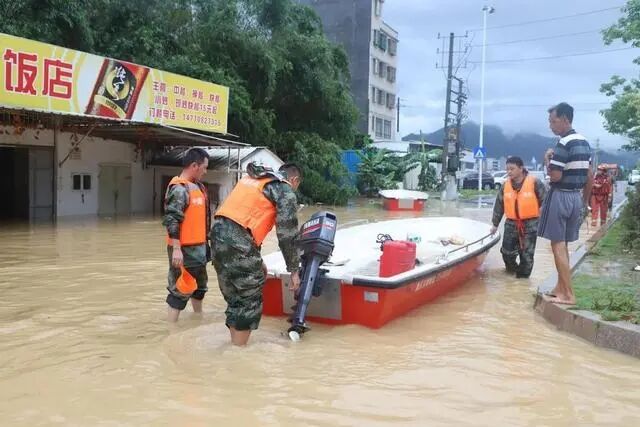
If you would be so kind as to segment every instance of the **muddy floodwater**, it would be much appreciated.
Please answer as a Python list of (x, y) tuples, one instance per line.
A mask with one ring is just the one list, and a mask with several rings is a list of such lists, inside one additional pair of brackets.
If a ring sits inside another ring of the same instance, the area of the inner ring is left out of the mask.
[[(477, 276), (455, 291), (376, 331), (357, 326), (333, 327), (318, 325), (299, 343), (288, 342), (279, 333), (287, 327), (283, 318), (264, 318), (249, 347), (241, 349), (229, 347), (223, 305), (212, 266), (204, 316), (198, 318), (187, 309), (175, 329), (164, 323), (167, 261), (160, 218), (92, 219), (62, 220), (56, 225), (3, 225), (0, 229), (0, 425), (7, 426), (386, 426), (640, 426), (640, 360), (595, 347), (579, 339), (557, 331), (533, 313), (531, 292), (554, 268), (547, 241), (539, 240), (532, 280), (517, 280), (504, 272), (498, 246), (493, 248)], [(422, 215), (466, 217), (489, 222), (491, 199), (479, 206), (475, 201), (443, 204), (433, 199)], [(341, 225), (415, 215), (384, 213), (379, 205), (364, 201), (348, 207), (334, 209)], [(273, 234), (265, 244), (264, 253), (275, 250), (277, 245)], [(301, 210), (300, 219), (307, 219), (316, 207)]]

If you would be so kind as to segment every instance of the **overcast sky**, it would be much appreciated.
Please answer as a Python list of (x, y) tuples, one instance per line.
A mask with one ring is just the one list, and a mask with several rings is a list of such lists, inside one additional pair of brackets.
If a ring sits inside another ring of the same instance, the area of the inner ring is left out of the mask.
[[(600, 85), (616, 73), (625, 77), (636, 77), (640, 68), (631, 61), (640, 54), (640, 49), (554, 59), (517, 62), (490, 62), (496, 61), (571, 54), (628, 47), (620, 42), (606, 47), (597, 31), (614, 23), (623, 14), (617, 9), (552, 21), (490, 29), (494, 26), (500, 26), (594, 11), (625, 4), (625, 0), (495, 0), (488, 2), (481, 0), (386, 0), (383, 13), (386, 22), (400, 32), (398, 80), (401, 101), (400, 136), (416, 131), (431, 132), (443, 126), (446, 83), (444, 71), (435, 68), (436, 61), (442, 66), (442, 57), (435, 51), (442, 46), (442, 40), (437, 40), (438, 33), (448, 37), (450, 31), (463, 36), (467, 30), (482, 29), (482, 8), (484, 4), (493, 5), (497, 11), (488, 18), (485, 102), (485, 124), (501, 125), (507, 133), (529, 131), (551, 136), (547, 123), (546, 107), (561, 101), (566, 101), (575, 106), (574, 127), (592, 141), (599, 137), (602, 146), (610, 149), (619, 147), (625, 139), (610, 134), (604, 129), (599, 111), (608, 106), (611, 100), (599, 92)], [(476, 46), (468, 56), (468, 68), (459, 70), (458, 77), (468, 79), (470, 94), (468, 112), (470, 120), (479, 122), (480, 110), (481, 54), (482, 30), (456, 41), (456, 51), (460, 42)], [(557, 36), (578, 32), (589, 33), (518, 43), (504, 43), (518, 40)]]

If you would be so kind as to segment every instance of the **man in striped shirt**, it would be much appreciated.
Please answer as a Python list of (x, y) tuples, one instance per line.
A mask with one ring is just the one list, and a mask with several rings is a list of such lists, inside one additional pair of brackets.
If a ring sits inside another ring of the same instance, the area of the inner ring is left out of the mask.
[(555, 148), (548, 150), (545, 156), (545, 164), (551, 181), (549, 194), (545, 198), (539, 222), (538, 235), (551, 241), (551, 245), (558, 274), (558, 280), (555, 288), (550, 294), (552, 302), (563, 304), (575, 304), (575, 297), (571, 284), (571, 273), (568, 248), (568, 243), (578, 240), (580, 226), (584, 218), (583, 211), (588, 205), (593, 179), (589, 163), (591, 155), (590, 146), (586, 139), (575, 131), (572, 126), (573, 116), (573, 109), (568, 103), (561, 103), (549, 109), (549, 122), (552, 132), (560, 138)]

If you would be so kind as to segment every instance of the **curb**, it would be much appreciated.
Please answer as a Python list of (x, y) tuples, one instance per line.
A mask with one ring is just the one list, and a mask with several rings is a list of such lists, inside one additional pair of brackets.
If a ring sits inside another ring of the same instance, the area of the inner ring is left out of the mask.
[[(613, 322), (602, 320), (600, 316), (589, 311), (581, 310), (570, 310), (566, 306), (551, 303), (543, 293), (552, 290), (557, 280), (557, 273), (553, 272), (538, 288), (533, 308), (538, 313), (546, 320), (556, 326), (559, 330), (573, 334), (599, 347), (611, 349), (636, 357), (640, 359), (640, 325), (636, 325), (626, 322)], [(570, 258), (570, 266), (573, 274), (591, 250), (617, 220), (627, 201), (626, 197), (622, 202), (615, 206), (611, 216), (612, 220), (603, 226), (572, 254)]]

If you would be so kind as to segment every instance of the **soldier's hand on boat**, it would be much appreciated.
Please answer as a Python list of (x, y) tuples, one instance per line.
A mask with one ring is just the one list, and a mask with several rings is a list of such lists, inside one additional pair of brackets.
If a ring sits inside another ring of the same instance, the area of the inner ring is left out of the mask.
[(172, 266), (176, 268), (180, 268), (183, 264), (183, 254), (180, 248), (174, 248), (172, 252)]
[(490, 230), (490, 234), (493, 235), (495, 235), (497, 231), (497, 227), (496, 226), (492, 226)]
[(299, 272), (297, 271), (292, 273), (291, 274), (291, 279), (289, 285), (289, 289), (294, 292), (298, 290), (300, 286), (300, 279)]

